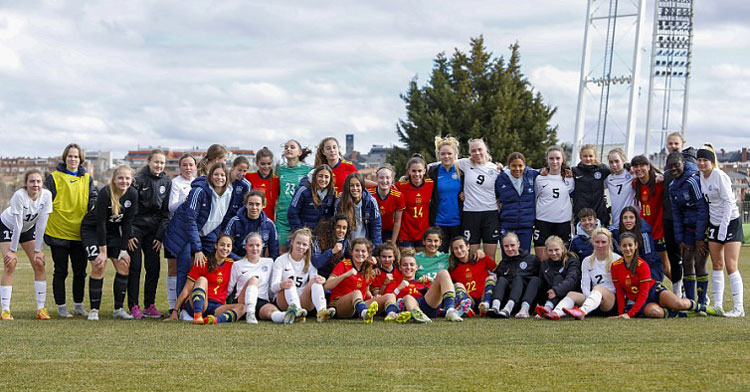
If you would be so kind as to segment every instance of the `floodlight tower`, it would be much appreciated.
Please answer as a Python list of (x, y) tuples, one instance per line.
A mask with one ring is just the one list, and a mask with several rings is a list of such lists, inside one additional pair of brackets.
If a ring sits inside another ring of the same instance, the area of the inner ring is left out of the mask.
[[(576, 121), (575, 136), (573, 147), (573, 160), (578, 161), (578, 150), (585, 140), (600, 147), (600, 157), (604, 155), (604, 145), (624, 145), (625, 151), (629, 158), (634, 152), (636, 117), (639, 90), (638, 85), (640, 73), (640, 39), (643, 26), (645, 7), (645, 0), (620, 1), (616, 0), (588, 0), (587, 6)], [(589, 113), (586, 110), (586, 101), (589, 95), (594, 95), (598, 111)], [(594, 67), (589, 67), (593, 50), (599, 59)], [(622, 117), (625, 117), (626, 127), (622, 128)], [(587, 120), (594, 125), (587, 126)], [(594, 133), (596, 138), (592, 140)]]
[(644, 152), (648, 155), (654, 133), (659, 136), (658, 149), (661, 150), (665, 146), (667, 133), (678, 131), (684, 135), (687, 126), (688, 98), (693, 39), (693, 30), (694, 0), (669, 1), (657, 0), (655, 7), (649, 83), (649, 89)]

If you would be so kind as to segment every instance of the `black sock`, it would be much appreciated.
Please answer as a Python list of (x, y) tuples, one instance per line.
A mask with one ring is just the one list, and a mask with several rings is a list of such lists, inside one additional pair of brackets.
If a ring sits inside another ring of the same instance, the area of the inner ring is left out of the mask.
[(99, 309), (101, 303), (103, 282), (104, 278), (98, 279), (91, 277), (89, 279), (89, 292), (91, 309)]
[(127, 287), (128, 283), (128, 276), (117, 273), (115, 279), (113, 286), (114, 296), (114, 308), (117, 309), (122, 308), (125, 297)]

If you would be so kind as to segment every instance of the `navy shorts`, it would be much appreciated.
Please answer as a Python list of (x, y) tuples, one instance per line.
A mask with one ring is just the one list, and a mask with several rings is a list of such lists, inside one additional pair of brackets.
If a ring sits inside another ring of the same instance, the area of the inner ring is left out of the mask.
[[(0, 220), (0, 243), (7, 242), (11, 242), (11, 236), (13, 235), (13, 231), (7, 227)], [(35, 240), (35, 226), (26, 231), (21, 233), (20, 236), (19, 244)]]
[(390, 241), (392, 237), (393, 232), (391, 231), (382, 231), (381, 233), (381, 237), (382, 243), (384, 243)]
[(744, 242), (744, 236), (741, 219), (737, 218), (729, 222), (727, 229), (727, 234), (725, 240), (721, 241), (718, 238), (719, 227), (711, 224), (708, 225), (707, 232), (707, 238), (709, 242), (714, 242), (724, 244), (730, 242)]
[(655, 251), (658, 253), (664, 252), (667, 250), (665, 238), (661, 238), (659, 239), (655, 239)]
[[(214, 315), (216, 310), (217, 309), (224, 304), (221, 303), (212, 299), (208, 299), (207, 306), (205, 310), (202, 314), (204, 316), (210, 315)], [(195, 312), (190, 301), (187, 301), (184, 305), (184, 309), (192, 316)]]
[(422, 240), (411, 241), (407, 240), (399, 240), (398, 242), (398, 246), (402, 248), (407, 247), (421, 248), (425, 246)]
[[(647, 299), (641, 308), (637, 314), (636, 312), (635, 318), (641, 318), (645, 317), (644, 313), (643, 313), (646, 307), (649, 303), (656, 303), (657, 305), (661, 302), (659, 300), (661, 292), (668, 290), (659, 282), (657, 282), (650, 288)], [(628, 312), (634, 304), (634, 301), (627, 300), (624, 310), (624, 314)]]
[(424, 297), (417, 299), (418, 304), (420, 309), (426, 316), (430, 318), (434, 318), (438, 316), (439, 310), (440, 309), (430, 307), (428, 303), (426, 301)]

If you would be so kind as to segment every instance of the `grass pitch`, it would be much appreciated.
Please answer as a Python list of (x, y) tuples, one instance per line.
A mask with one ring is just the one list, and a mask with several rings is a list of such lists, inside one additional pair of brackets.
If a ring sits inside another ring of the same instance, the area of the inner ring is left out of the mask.
[[(11, 307), (16, 321), (0, 323), (0, 390), (177, 390), (200, 389), (233, 390), (473, 390), (497, 389), (572, 390), (750, 390), (750, 329), (747, 319), (702, 318), (659, 320), (614, 320), (590, 318), (583, 322), (566, 321), (471, 319), (459, 324), (437, 320), (429, 325), (386, 325), (380, 317), (372, 326), (356, 321), (333, 321), (319, 325), (315, 321), (287, 326), (263, 322), (252, 327), (242, 322), (218, 326), (195, 326), (185, 323), (167, 323), (155, 320), (119, 321), (111, 320), (113, 268), (108, 266), (100, 322), (57, 319), (51, 291), (52, 263), (48, 257), (48, 306), (54, 320), (43, 322), (34, 319), (33, 276), (26, 258), (20, 254)], [(748, 297), (750, 247), (742, 250), (741, 268)], [(162, 280), (157, 303), (165, 310), (165, 295)], [(727, 282), (725, 308), (731, 308), (731, 294)]]

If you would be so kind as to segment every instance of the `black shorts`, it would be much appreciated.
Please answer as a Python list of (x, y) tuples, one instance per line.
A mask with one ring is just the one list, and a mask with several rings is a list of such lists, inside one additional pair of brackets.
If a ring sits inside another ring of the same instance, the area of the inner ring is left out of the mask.
[(163, 247), (164, 253), (164, 258), (167, 259), (176, 259), (177, 257), (175, 256), (170, 252), (165, 248), (167, 247)]
[[(257, 300), (255, 308), (255, 313), (256, 317), (259, 317), (260, 311), (261, 308), (267, 304), (272, 304), (272, 303), (266, 300), (259, 298), (257, 298)], [(243, 315), (242, 317), (237, 320), (246, 320), (246, 315)]]
[(741, 221), (739, 217), (730, 221), (727, 228), (727, 234), (725, 240), (718, 240), (719, 227), (715, 225), (709, 224), (707, 230), (707, 238), (709, 242), (712, 242), (724, 244), (730, 242), (740, 242), (744, 243), (744, 235)]
[[(89, 261), (94, 261), (99, 254), (99, 246), (97, 242), (97, 234), (94, 228), (82, 226), (81, 233), (82, 242), (86, 256)], [(120, 243), (121, 239), (116, 237), (107, 237), (107, 258), (117, 258), (121, 250)]]
[[(0, 220), (0, 243), (10, 242), (13, 234), (13, 231), (7, 227)], [(26, 231), (21, 233), (19, 241), (19, 244), (35, 240), (35, 226)]]
[(500, 236), (500, 228), (497, 211), (492, 211), (470, 212), (464, 211), (462, 217), (462, 224), (464, 231), (464, 236), (470, 244), (478, 244), (482, 242), (486, 244), (496, 244)]
[(550, 236), (555, 235), (561, 238), (565, 243), (567, 247), (571, 239), (571, 226), (570, 222), (555, 223), (538, 220), (535, 220), (535, 225), (533, 235), (534, 246), (544, 246), (546, 241)]

